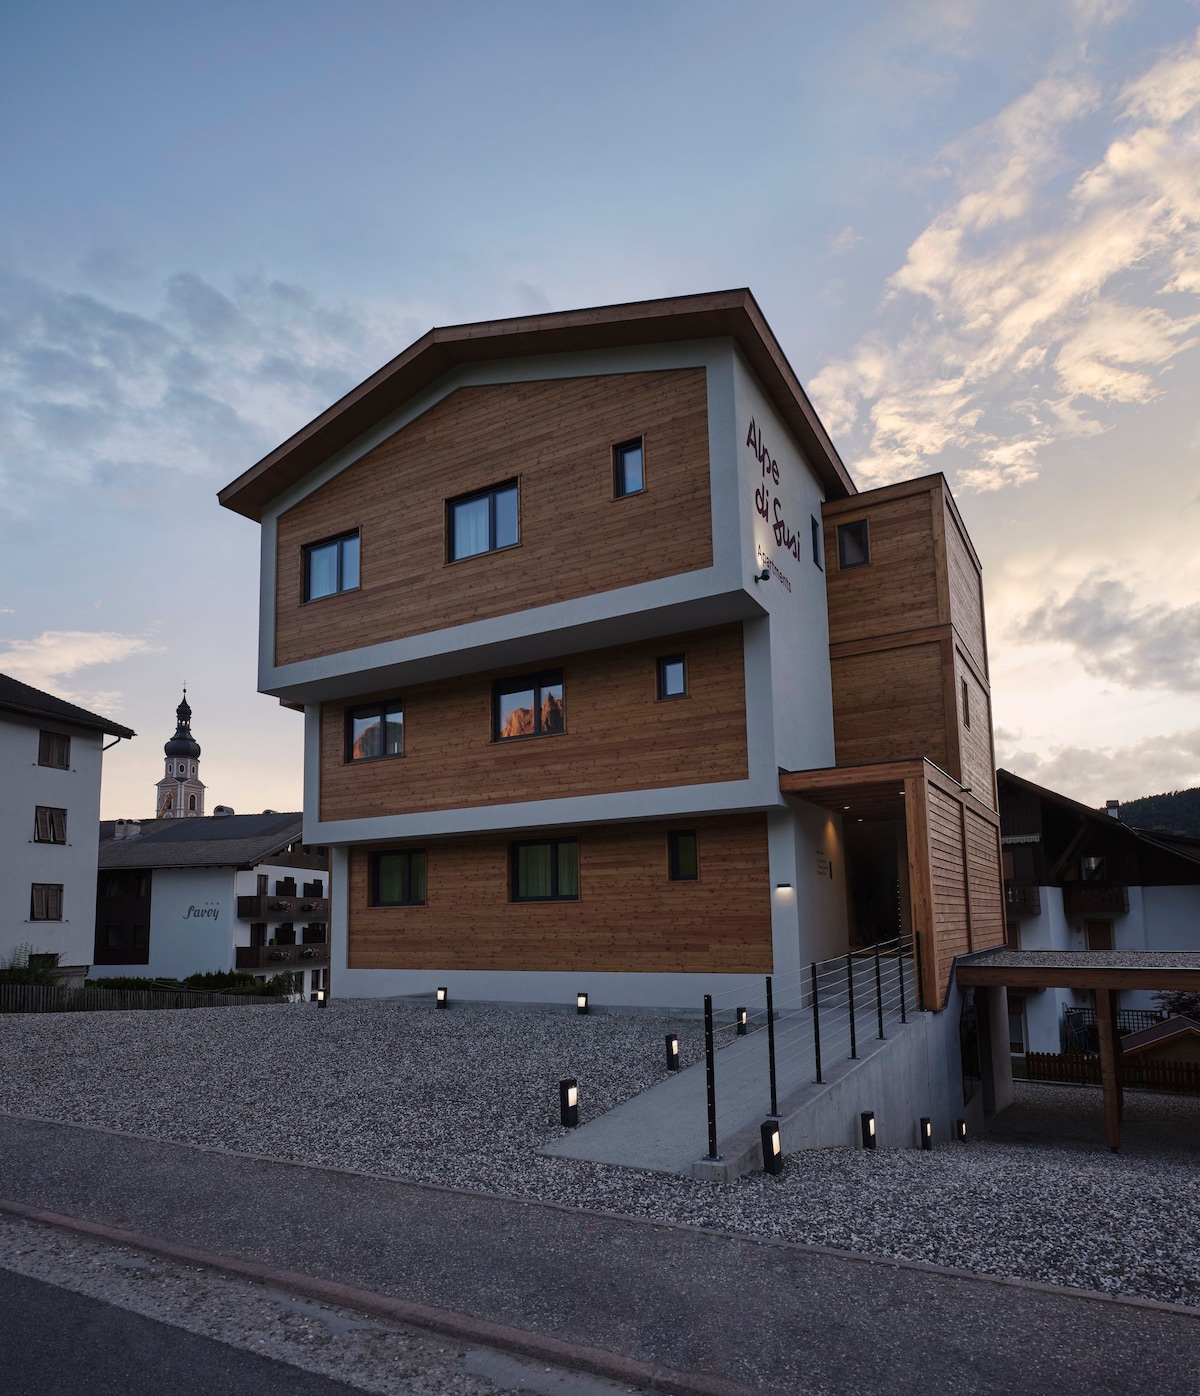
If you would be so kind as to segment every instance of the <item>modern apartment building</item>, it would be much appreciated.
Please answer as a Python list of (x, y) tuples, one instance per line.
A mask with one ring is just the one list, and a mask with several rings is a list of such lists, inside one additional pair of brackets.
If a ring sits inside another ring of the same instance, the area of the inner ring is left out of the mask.
[(1004, 922), (980, 563), (940, 475), (859, 494), (750, 292), (741, 290), (433, 330), (220, 492), (221, 503), (261, 524), (260, 689), (305, 712), (304, 842), (333, 848), (332, 960), (339, 995), (416, 994), (447, 984), (455, 997), (565, 1003), (585, 989), (595, 1005), (695, 1008), (732, 975), (787, 972), (860, 943), (916, 935), (927, 1005), (946, 1003), (954, 955), (1004, 942)]

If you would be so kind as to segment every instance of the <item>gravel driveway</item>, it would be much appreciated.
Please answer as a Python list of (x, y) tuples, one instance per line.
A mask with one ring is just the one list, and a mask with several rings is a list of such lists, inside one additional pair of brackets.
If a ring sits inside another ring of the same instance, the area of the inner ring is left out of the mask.
[[(535, 1149), (557, 1134), (557, 1081), (571, 1074), (580, 1080), (582, 1118), (587, 1119), (663, 1078), (662, 1035), (677, 1030), (685, 1065), (701, 1054), (700, 1025), (657, 1018), (502, 1010), (466, 1004), (440, 1014), (425, 1004), (336, 1000), (324, 1011), (306, 1004), (256, 1008), (0, 1016), (0, 1109), (190, 1143), (702, 1225), (1200, 1306), (1200, 1099), (1128, 1093), (1122, 1154), (1104, 1148), (1098, 1091), (1018, 1082), (1018, 1102), (989, 1137), (931, 1152), (830, 1150), (794, 1156), (780, 1179), (755, 1175), (725, 1186), (539, 1156)], [(697, 1121), (697, 1153), (703, 1151), (703, 1120)]]

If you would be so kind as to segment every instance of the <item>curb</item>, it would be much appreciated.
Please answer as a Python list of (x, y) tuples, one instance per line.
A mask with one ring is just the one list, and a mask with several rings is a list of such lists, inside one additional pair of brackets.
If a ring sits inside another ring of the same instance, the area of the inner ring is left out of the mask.
[(683, 1373), (608, 1351), (517, 1329), (446, 1309), (415, 1303), (336, 1282), (251, 1261), (211, 1253), (195, 1247), (0, 1199), (0, 1214), (113, 1244), (133, 1248), (166, 1260), (196, 1266), (267, 1286), (301, 1297), (440, 1333), (467, 1343), (479, 1344), (595, 1375), (654, 1392), (668, 1392), (675, 1396), (783, 1396), (773, 1389), (747, 1386), (698, 1373)]

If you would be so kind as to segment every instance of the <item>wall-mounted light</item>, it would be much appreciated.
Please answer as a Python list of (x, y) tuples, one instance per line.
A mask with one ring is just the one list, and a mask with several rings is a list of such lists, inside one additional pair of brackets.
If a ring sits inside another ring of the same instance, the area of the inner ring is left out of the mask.
[(874, 1151), (876, 1147), (876, 1128), (874, 1112), (870, 1111), (862, 1111), (860, 1117), (862, 1148)]
[(844, 806), (843, 809), (845, 812), (849, 812), (851, 807), (849, 806)]
[(958, 1119), (955, 1123), (955, 1133), (956, 1137), (959, 1142), (965, 1142), (967, 1138), (967, 1125), (965, 1119)]
[(789, 882), (780, 882), (776, 884), (776, 892), (784, 896), (791, 894), (793, 890), (793, 885)]
[(739, 1006), (735, 1010), (736, 1035), (741, 1036), (747, 1035), (748, 1029), (748, 1016), (746, 1007)]
[(669, 1071), (678, 1071), (680, 1066), (679, 1047), (679, 1042), (676, 1034), (671, 1033), (665, 1035), (665, 1044), (666, 1066)]
[(770, 569), (764, 566), (760, 572), (755, 574), (754, 579), (754, 583), (764, 582), (770, 579)]
[(772, 1175), (780, 1175), (783, 1171), (783, 1160), (779, 1124), (778, 1120), (770, 1119), (761, 1124), (761, 1137), (764, 1171)]
[(435, 1000), (437, 1008), (443, 1010), (448, 1008), (448, 991), (446, 987), (438, 987), (435, 992)]
[(585, 992), (579, 992), (576, 996), (576, 1004), (577, 1014), (586, 1015), (588, 1012), (588, 994)]
[(569, 1128), (577, 1127), (579, 1122), (578, 1088), (576, 1078), (568, 1078), (560, 1081), (559, 1091), (560, 1095), (560, 1121), (562, 1126)]
[(932, 1151), (932, 1123), (930, 1117), (921, 1117), (919, 1124), (921, 1147), (923, 1151)]

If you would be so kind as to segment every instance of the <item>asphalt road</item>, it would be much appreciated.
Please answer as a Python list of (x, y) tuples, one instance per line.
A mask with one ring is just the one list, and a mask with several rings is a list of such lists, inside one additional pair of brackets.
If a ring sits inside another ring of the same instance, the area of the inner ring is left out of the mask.
[(357, 1389), (15, 1273), (0, 1269), (0, 1391), (5, 1396), (246, 1396), (361, 1396)]
[(261, 1160), (0, 1115), (0, 1197), (444, 1308), (684, 1371), (703, 1372), (752, 1386), (826, 1392), (950, 1393), (1081, 1396), (1198, 1396), (1200, 1317), (1048, 1290), (882, 1264), (740, 1237)]

